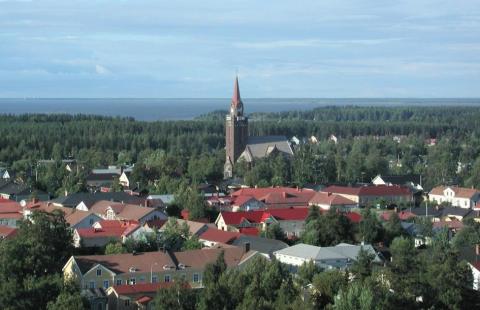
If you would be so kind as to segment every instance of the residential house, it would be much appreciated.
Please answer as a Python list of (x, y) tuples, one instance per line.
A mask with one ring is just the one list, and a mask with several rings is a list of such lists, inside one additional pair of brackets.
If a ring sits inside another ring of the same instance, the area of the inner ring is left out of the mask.
[(230, 244), (236, 239), (243, 235), (241, 233), (221, 230), (214, 228), (208, 228), (199, 235), (199, 241), (206, 247), (212, 247), (216, 246), (220, 244)]
[(108, 220), (131, 220), (138, 221), (142, 225), (149, 221), (158, 219), (162, 220), (167, 219), (166, 214), (161, 211), (157, 208), (153, 208), (136, 205), (132, 204), (118, 203), (104, 200), (105, 201), (99, 201), (90, 206), (90, 210), (102, 218)]
[(143, 205), (147, 205), (146, 199), (126, 192), (96, 192), (94, 193), (75, 193), (64, 196), (59, 197), (50, 201), (55, 205), (63, 207), (78, 208), (76, 209), (87, 211), (91, 208), (92, 205), (99, 201), (107, 200), (107, 201), (124, 203), (129, 204)]
[(466, 188), (451, 186), (439, 186), (432, 189), (428, 195), (429, 201), (441, 204), (445, 202), (449, 203), (453, 206), (468, 209), (475, 208), (477, 204), (480, 200), (480, 191), (476, 189), (470, 188)]
[(87, 211), (79, 210), (72, 208), (61, 207), (54, 204), (50, 202), (42, 202), (35, 199), (28, 203), (27, 202), (23, 210), (23, 215), (24, 219), (28, 219), (34, 211), (41, 211), (45, 212), (50, 213), (56, 210), (63, 212), (66, 221), (71, 229), (92, 227), (92, 225), (103, 219), (91, 211)]
[(236, 191), (231, 194), (233, 199), (238, 199), (243, 196), (252, 197), (261, 202), (268, 208), (306, 207), (309, 205), (309, 201), (312, 199), (316, 192), (312, 190), (283, 187), (271, 187), (269, 188), (244, 188)]
[(331, 208), (337, 208), (340, 210), (345, 211), (356, 207), (359, 205), (355, 201), (351, 200), (340, 195), (329, 193), (331, 192), (317, 192), (312, 198), (309, 202), (309, 205), (314, 205), (318, 207), (323, 210), (328, 210)]
[[(147, 283), (132, 285), (126, 285), (112, 286), (107, 289), (106, 293), (108, 296), (108, 309), (125, 310), (151, 310), (155, 309), (153, 302), (158, 290), (168, 288), (172, 286), (174, 282), (159, 282), (155, 283)], [(188, 289), (192, 287), (188, 284), (186, 284)]]
[[(201, 235), (206, 231), (211, 228), (215, 228), (214, 224), (205, 223), (201, 222), (178, 219), (174, 218), (179, 226), (185, 225), (186, 224), (188, 226), (190, 235), (199, 237)], [(164, 231), (166, 226), (168, 223), (168, 221), (164, 223), (164, 224), (159, 230), (160, 235)]]
[(265, 230), (267, 226), (274, 223), (278, 223), (287, 236), (298, 236), (303, 231), (306, 217), (308, 216), (309, 208), (290, 208), (286, 209), (270, 209), (241, 212), (220, 212), (220, 213), (215, 222), (218, 229), (228, 231), (235, 231), (240, 232), (241, 229), (246, 228), (255, 228), (259, 230)]
[(393, 185), (402, 186), (406, 186), (412, 189), (419, 191), (423, 191), (422, 183), (422, 179), (421, 175), (417, 174), (401, 175), (382, 175), (378, 174), (372, 181), (372, 184), (376, 185), (380, 185), (395, 186)]
[(343, 243), (335, 246), (325, 247), (319, 247), (301, 243), (275, 252), (273, 254), (277, 260), (290, 266), (290, 271), (296, 271), (298, 267), (305, 263), (312, 261), (320, 268), (329, 269), (347, 269), (356, 261), (359, 253), (362, 248), (375, 256), (374, 261), (376, 263), (382, 263), (382, 260), (371, 245), (354, 245)]
[(340, 195), (355, 202), (360, 206), (365, 206), (381, 200), (388, 204), (409, 203), (413, 202), (413, 195), (409, 188), (401, 186), (391, 185), (393, 186), (380, 185), (376, 186), (365, 186), (357, 187), (335, 186), (330, 186), (321, 190), (324, 192)]
[(0, 225), (15, 228), (19, 226), (20, 222), (23, 218), (22, 212), (22, 208), (18, 202), (13, 201), (6, 199), (0, 198)]
[(230, 205), (231, 207), (231, 211), (235, 212), (240, 211), (248, 211), (257, 210), (265, 208), (265, 204), (254, 197), (246, 195), (242, 195), (240, 196), (236, 196)]
[(82, 256), (72, 256), (63, 268), (64, 277), (72, 279), (83, 289), (103, 288), (107, 289), (112, 286), (167, 282), (171, 282), (175, 276), (183, 278), (193, 287), (202, 287), (203, 272), (208, 264), (214, 262), (223, 250), (227, 268), (240, 268), (258, 253), (246, 248), (232, 247), (222, 249), (208, 249), (192, 250), (174, 253), (161, 251), (144, 253)]
[(110, 166), (105, 169), (93, 169), (90, 173), (86, 178), (86, 183), (88, 187), (92, 188), (111, 187), (115, 180), (118, 180), (119, 183), (126, 188), (129, 188), (131, 184), (130, 179), (131, 172), (133, 171), (133, 166), (126, 167), (122, 166)]
[(251, 250), (256, 251), (268, 258), (273, 258), (273, 252), (281, 250), (286, 248), (289, 246), (285, 242), (278, 240), (243, 234), (233, 240), (230, 244), (236, 246), (242, 246), (248, 245)]
[(75, 247), (103, 247), (112, 241), (116, 241), (124, 243), (129, 237), (135, 240), (144, 239), (146, 234), (153, 233), (153, 230), (145, 226), (140, 225), (137, 221), (106, 220), (101, 221), (96, 223), (92, 227), (86, 228), (79, 228), (74, 230), (73, 238)]
[(24, 184), (20, 184), (9, 179), (4, 180), (2, 178), (0, 181), (0, 197), (7, 199), (13, 200), (19, 202), (22, 200), (27, 200), (34, 196), (41, 200), (47, 200), (50, 198), (48, 194), (42, 191), (34, 189)]

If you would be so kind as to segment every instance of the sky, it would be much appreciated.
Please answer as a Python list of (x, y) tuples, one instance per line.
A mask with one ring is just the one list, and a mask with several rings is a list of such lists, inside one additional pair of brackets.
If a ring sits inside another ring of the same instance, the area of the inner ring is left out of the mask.
[(386, 97), (405, 98), (480, 97), (480, 2), (476, 0), (435, 1), (431, 0), (300, 0), (295, 1), (275, 0), (154, 0), (87, 0), (79, 1), (65, 0), (27, 1), (0, 0), (0, 98), (44, 97), (51, 98), (89, 97), (184, 98), (226, 98), (231, 96), (234, 76), (238, 72), (242, 96), (246, 98), (365, 98)]

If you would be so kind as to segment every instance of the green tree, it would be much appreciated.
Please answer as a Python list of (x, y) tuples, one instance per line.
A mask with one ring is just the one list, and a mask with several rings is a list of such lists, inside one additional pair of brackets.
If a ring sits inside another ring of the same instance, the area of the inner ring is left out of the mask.
[(392, 240), (393, 242), (393, 239), (402, 235), (404, 231), (402, 227), (401, 222), (396, 212), (393, 212), (388, 220), (385, 225), (385, 240), (388, 246)]
[(61, 291), (62, 281), (61, 271), (64, 264), (70, 257), (73, 251), (72, 240), (72, 234), (61, 211), (56, 211), (49, 213), (34, 211), (29, 220), (21, 223), (18, 233), (14, 239), (1, 241), (0, 246), (0, 309), (45, 309), (48, 302), (55, 300)]
[(370, 244), (381, 241), (383, 240), (384, 232), (383, 226), (380, 222), (376, 213), (369, 208), (365, 208), (362, 212), (362, 219), (359, 225), (359, 233), (362, 240), (367, 243)]
[(105, 255), (118, 254), (126, 253), (127, 251), (120, 242), (111, 242), (107, 244), (105, 248)]
[(373, 291), (370, 287), (366, 287), (358, 282), (354, 282), (347, 287), (347, 289), (340, 291), (339, 297), (335, 301), (333, 309), (344, 310), (349, 310), (353, 309), (364, 310), (381, 309), (378, 307), (378, 303), (375, 299), (375, 296)]
[(375, 258), (375, 255), (366, 250), (362, 246), (357, 257), (357, 258), (351, 266), (350, 271), (353, 275), (355, 279), (362, 282), (366, 280), (367, 278), (371, 276), (372, 272), (372, 268), (373, 262)]
[(335, 296), (342, 290), (346, 289), (348, 282), (348, 276), (343, 272), (339, 270), (330, 270), (323, 272), (319, 273), (314, 276), (312, 284), (314, 289), (312, 295), (312, 302), (315, 309), (323, 309), (330, 305), (333, 305)]
[(285, 234), (283, 230), (278, 223), (274, 223), (267, 226), (267, 227), (263, 232), (262, 230), (261, 236), (265, 238), (280, 240), (285, 240)]
[(167, 288), (160, 289), (157, 293), (153, 301), (153, 309), (160, 310), (168, 310), (172, 309), (187, 310), (192, 310), (196, 309), (197, 294), (195, 290), (189, 288), (188, 283), (183, 280), (179, 279), (175, 279), (172, 286)]
[(304, 262), (298, 269), (296, 276), (296, 281), (299, 285), (303, 287), (311, 283), (312, 283), (313, 279), (316, 275), (322, 271), (322, 269), (316, 265), (313, 261), (308, 261), (310, 262)]

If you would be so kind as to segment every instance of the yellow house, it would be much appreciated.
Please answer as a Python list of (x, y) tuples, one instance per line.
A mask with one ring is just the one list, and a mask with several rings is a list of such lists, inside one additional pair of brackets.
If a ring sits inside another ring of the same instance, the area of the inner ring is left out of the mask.
[(166, 252), (152, 252), (133, 254), (97, 255), (87, 256), (73, 256), (68, 260), (63, 269), (64, 277), (74, 279), (82, 289), (94, 289), (98, 288), (107, 289), (112, 286), (144, 284), (149, 283), (170, 282), (176, 277), (183, 278), (194, 288), (202, 287), (202, 280), (203, 272), (207, 264), (214, 262), (223, 250), (226, 264), (228, 268), (235, 268), (245, 263), (259, 253), (246, 247), (231, 247), (227, 248), (203, 249), (172, 253)]

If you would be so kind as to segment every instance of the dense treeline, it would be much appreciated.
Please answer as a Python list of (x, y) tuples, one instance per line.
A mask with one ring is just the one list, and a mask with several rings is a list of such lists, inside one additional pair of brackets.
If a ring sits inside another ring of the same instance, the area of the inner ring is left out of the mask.
[[(314, 136), (320, 141), (316, 144), (297, 147), (298, 155), (292, 163), (271, 159), (258, 163), (258, 172), (239, 171), (240, 175), (245, 175), (251, 185), (292, 184), (301, 185), (307, 182), (336, 183), (348, 183), (368, 181), (377, 173), (422, 173), (427, 188), (440, 183), (455, 183), (467, 186), (480, 186), (480, 180), (480, 109), (476, 107), (364, 107), (348, 106), (344, 107), (323, 107), (308, 111), (298, 111), (275, 113), (257, 113), (250, 116), (250, 135), (284, 135), (290, 138), (295, 136), (301, 139)], [(53, 194), (82, 190), (81, 180), (85, 177), (80, 173), (74, 176), (58, 171), (61, 167), (37, 167), (37, 159), (59, 159), (72, 157), (78, 160), (85, 169), (114, 164), (137, 163), (134, 182), (138, 182), (142, 188), (157, 192), (173, 192), (178, 185), (178, 176), (185, 178), (185, 182), (219, 181), (222, 176), (224, 156), (224, 111), (215, 111), (192, 121), (141, 122), (130, 118), (107, 117), (83, 115), (0, 115), (0, 162), (15, 172), (19, 178)], [(425, 140), (436, 137), (438, 144), (434, 147), (426, 147)], [(326, 139), (333, 133), (339, 140), (336, 145)], [(268, 170), (273, 167), (286, 168), (281, 172)], [(393, 140), (394, 135), (400, 137), (398, 141)]]

